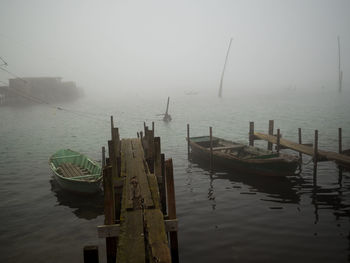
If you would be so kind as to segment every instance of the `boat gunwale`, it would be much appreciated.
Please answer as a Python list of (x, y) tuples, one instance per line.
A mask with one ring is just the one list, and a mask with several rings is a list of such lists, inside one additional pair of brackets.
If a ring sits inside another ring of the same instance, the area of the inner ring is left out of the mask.
[[(74, 151), (70, 149), (63, 149), (56, 151), (49, 159), (49, 165), (52, 172), (57, 176), (63, 180), (88, 184), (95, 184), (101, 181), (103, 177), (102, 174), (102, 170), (99, 176), (97, 175), (96, 174), (96, 179), (87, 181), (85, 180), (81, 180), (83, 179), (78, 177), (73, 178), (67, 177), (60, 175), (57, 171), (58, 168), (53, 164), (52, 160), (53, 160), (59, 157), (53, 157), (56, 153), (62, 150), (67, 150), (71, 152), (76, 154), (75, 157), (77, 157), (81, 156), (86, 159), (95, 166), (99, 166), (96, 162), (92, 160), (84, 154)], [(69, 163), (74, 164), (71, 162), (66, 162)]]

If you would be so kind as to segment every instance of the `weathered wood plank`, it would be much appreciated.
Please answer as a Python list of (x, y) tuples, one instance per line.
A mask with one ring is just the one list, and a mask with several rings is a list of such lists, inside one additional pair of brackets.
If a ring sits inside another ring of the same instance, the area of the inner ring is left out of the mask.
[(162, 213), (159, 208), (155, 209), (146, 209), (144, 212), (145, 234), (147, 238), (148, 244), (148, 250), (150, 254), (149, 256), (150, 262), (166, 262), (170, 263), (171, 261), (170, 251), (168, 245), (164, 222)]
[[(301, 145), (297, 143), (284, 139), (280, 138), (280, 144), (293, 150), (312, 156), (314, 155), (314, 148), (306, 145)], [(318, 155), (320, 159), (325, 158), (329, 160), (330, 161), (339, 161), (348, 164), (350, 164), (350, 156), (348, 156), (341, 154), (333, 152), (321, 150), (318, 150)], [(254, 135), (257, 138), (265, 140), (275, 144), (277, 143), (277, 138), (276, 136), (268, 135), (261, 133), (255, 132)]]
[(121, 223), (120, 233), (117, 251), (117, 262), (130, 262), (135, 263), (142, 262), (146, 262), (145, 245), (143, 225), (143, 221), (142, 210), (134, 210), (132, 211), (125, 211), (125, 221)]

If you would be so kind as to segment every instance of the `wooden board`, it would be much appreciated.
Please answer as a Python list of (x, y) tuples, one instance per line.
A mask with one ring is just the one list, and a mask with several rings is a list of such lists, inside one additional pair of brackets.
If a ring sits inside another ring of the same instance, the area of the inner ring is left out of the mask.
[[(284, 139), (280, 138), (280, 145), (299, 152), (312, 156), (314, 155), (314, 148), (310, 146), (300, 144)], [(345, 156), (347, 155), (340, 154), (333, 152), (328, 151), (318, 150), (318, 156), (321, 158), (325, 158), (330, 161), (339, 161), (343, 163), (350, 164), (350, 156)], [(277, 142), (277, 137), (272, 135), (268, 135), (261, 133), (255, 132), (254, 135), (257, 138), (276, 144)]]
[(70, 163), (64, 163), (59, 166), (60, 169), (61, 167), (62, 174), (63, 176), (68, 178), (73, 177), (77, 177), (84, 176), (84, 174), (80, 169), (80, 168), (75, 165), (74, 165)]

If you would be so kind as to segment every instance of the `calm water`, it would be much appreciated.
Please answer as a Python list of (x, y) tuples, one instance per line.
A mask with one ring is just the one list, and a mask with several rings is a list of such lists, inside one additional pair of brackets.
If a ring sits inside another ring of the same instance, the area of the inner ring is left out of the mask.
[[(350, 148), (350, 94), (345, 92), (341, 95), (323, 91), (316, 95), (288, 92), (271, 95), (239, 96), (228, 96), (221, 100), (200, 94), (195, 96), (172, 95), (170, 109), (173, 119), (171, 123), (165, 125), (156, 114), (164, 112), (166, 95), (156, 98), (135, 93), (131, 101), (127, 96), (104, 99), (82, 99), (73, 104), (62, 106), (75, 112), (62, 111), (40, 105), (26, 108), (0, 107), (0, 262), (82, 262), (83, 245), (99, 244), (101, 261), (105, 261), (104, 240), (98, 240), (95, 227), (103, 223), (102, 197), (78, 197), (64, 192), (55, 184), (48, 167), (48, 157), (60, 148), (71, 148), (100, 161), (100, 149), (107, 144), (109, 137), (109, 115), (114, 115), (122, 137), (133, 137), (143, 128), (143, 121), (155, 121), (156, 135), (161, 136), (163, 152), (174, 161), (177, 210), (179, 224), (180, 262), (348, 262), (350, 258), (350, 173), (344, 173), (340, 183), (336, 165), (327, 161), (319, 164), (317, 193), (313, 190), (312, 163), (304, 166), (301, 175), (281, 179), (261, 178), (217, 170), (211, 174), (207, 168), (187, 160), (186, 133), (186, 123), (191, 123), (191, 135), (196, 136), (208, 134), (209, 126), (213, 126), (214, 135), (232, 140), (247, 142), (249, 121), (255, 121), (256, 130), (266, 132), (269, 119), (275, 119), (275, 128), (280, 128), (284, 138), (296, 141), (298, 127), (302, 128), (304, 142), (313, 142), (314, 129), (319, 129), (319, 148), (337, 151), (337, 127), (343, 127), (343, 149)], [(310, 158), (305, 156), (303, 162), (308, 162)], [(258, 142), (263, 148), (267, 143)]]

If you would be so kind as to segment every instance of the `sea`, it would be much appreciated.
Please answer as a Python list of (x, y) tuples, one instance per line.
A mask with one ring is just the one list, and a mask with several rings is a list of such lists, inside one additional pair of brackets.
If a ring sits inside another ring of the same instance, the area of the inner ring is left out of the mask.
[[(213, 93), (201, 92), (195, 93), (171, 92), (169, 112), (173, 121), (164, 124), (161, 114), (165, 111), (167, 96), (166, 92), (153, 94), (144, 91), (102, 96), (87, 96), (71, 103), (56, 105), (38, 104), (22, 107), (0, 106), (0, 262), (83, 262), (83, 247), (89, 245), (98, 245), (100, 262), (106, 262), (105, 240), (97, 237), (97, 227), (104, 222), (102, 194), (93, 196), (81, 196), (66, 192), (58, 186), (49, 169), (48, 159), (57, 149), (68, 148), (83, 153), (101, 163), (101, 149), (110, 138), (110, 115), (114, 116), (114, 126), (119, 127), (121, 138), (133, 138), (143, 129), (144, 122), (150, 127), (154, 121), (156, 136), (160, 136), (162, 151), (167, 158), (173, 158), (180, 262), (350, 262), (350, 174), (346, 171), (341, 172), (334, 162), (318, 162), (317, 183), (313, 182), (313, 164), (310, 157), (304, 155), (302, 169), (299, 174), (282, 178), (266, 178), (224, 170), (214, 165), (213, 172), (205, 165), (193, 162), (187, 156), (186, 127), (190, 123), (190, 136), (208, 135), (210, 126), (215, 136), (248, 144), (249, 122), (255, 122), (255, 131), (267, 133), (269, 120), (274, 120), (275, 130), (279, 128), (284, 139), (298, 141), (298, 128), (301, 128), (303, 143), (313, 143), (316, 129), (319, 135), (319, 149), (338, 152), (338, 128), (342, 128), (342, 149), (350, 149), (350, 92), (345, 88), (341, 94), (334, 90), (317, 89), (312, 91), (282, 90), (277, 92), (229, 94), (220, 99)], [(267, 148), (267, 142), (256, 140), (255, 145), (263, 148)], [(288, 153), (298, 155), (294, 151), (282, 150)]]

